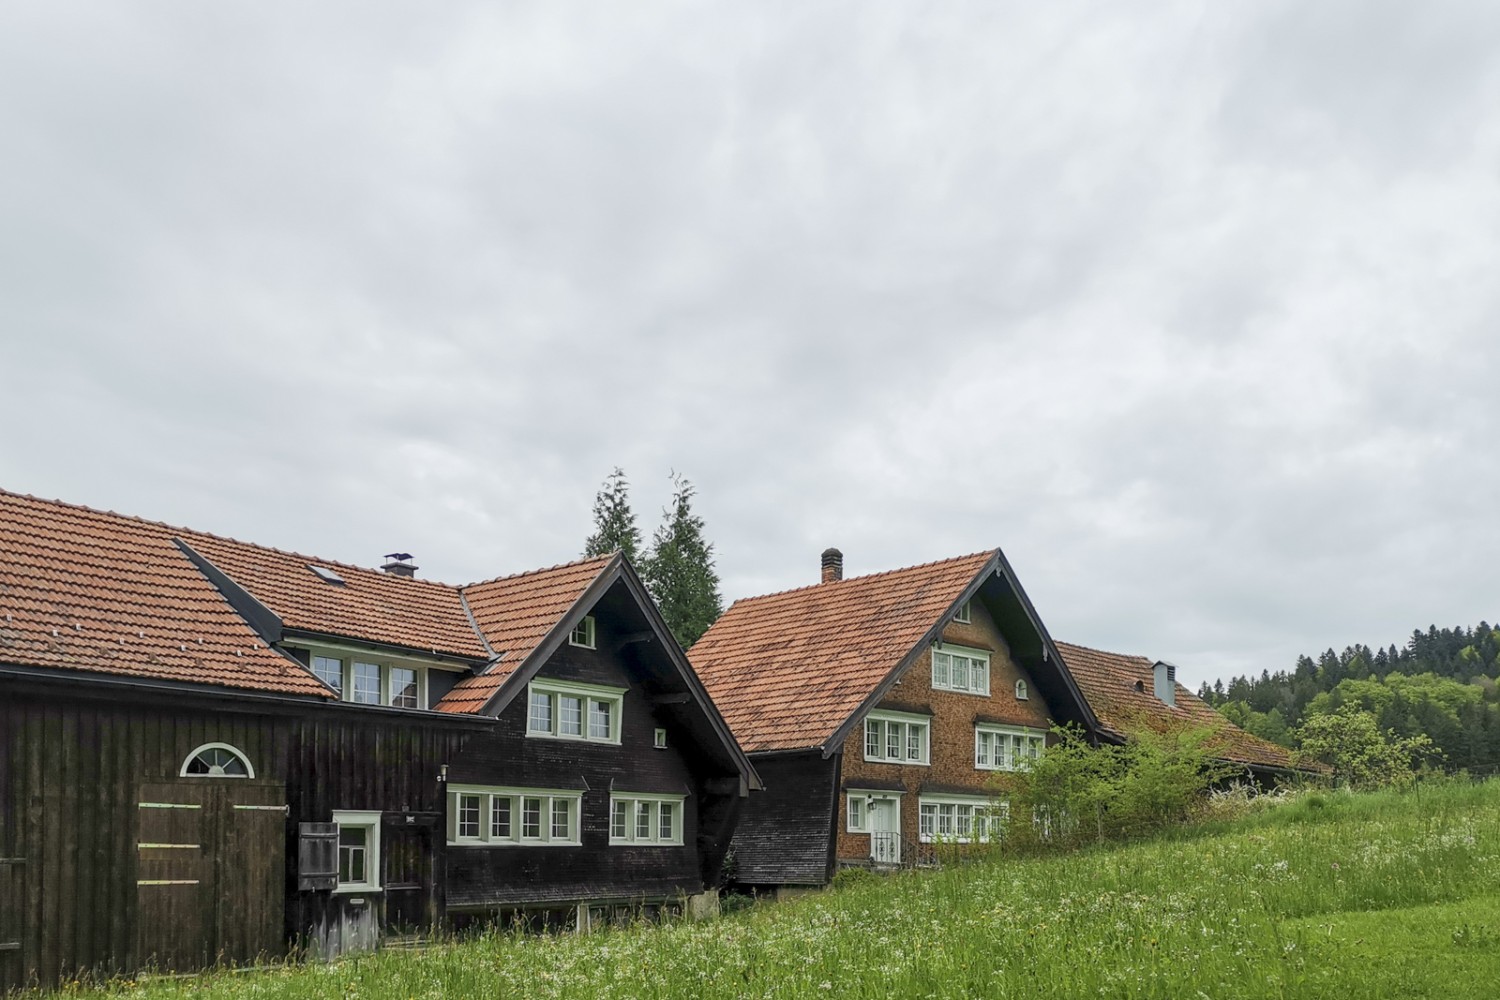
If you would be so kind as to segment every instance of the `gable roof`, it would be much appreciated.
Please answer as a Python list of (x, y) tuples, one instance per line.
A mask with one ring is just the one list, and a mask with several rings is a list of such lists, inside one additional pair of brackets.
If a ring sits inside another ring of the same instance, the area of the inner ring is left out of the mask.
[(176, 530), (158, 523), (0, 491), (0, 661), (16, 665), (68, 669), (156, 680), (179, 681), (329, 699), (332, 694), (301, 665), (267, 646), (173, 542)]
[(570, 610), (581, 603), (587, 592), (620, 557), (616, 553), (473, 584), (462, 590), (471, 616), (496, 656), (493, 661), (480, 675), (464, 679), (434, 707), (447, 712), (482, 712), (518, 667), (525, 662), (550, 635), (560, 631)]
[(1182, 685), (1176, 684), (1175, 707), (1164, 703), (1154, 695), (1155, 662), (1146, 657), (1107, 652), (1062, 642), (1055, 643), (1099, 720), (1104, 733), (1120, 741), (1143, 725), (1156, 727), (1177, 724), (1214, 728), (1215, 735), (1208, 744), (1214, 755), (1228, 761), (1269, 769), (1291, 769), (1293, 764), (1288, 750), (1239, 728)]
[(831, 747), (839, 741), (860, 712), (940, 632), (943, 621), (960, 602), (972, 596), (992, 576), (1005, 578), (1037, 633), (1044, 658), (1050, 641), (999, 549), (737, 601), (694, 645), (687, 655), (747, 752)]

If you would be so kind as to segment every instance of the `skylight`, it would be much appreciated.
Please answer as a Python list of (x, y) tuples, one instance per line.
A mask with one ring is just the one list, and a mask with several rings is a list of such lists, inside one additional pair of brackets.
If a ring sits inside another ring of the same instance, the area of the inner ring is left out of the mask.
[(343, 585), (345, 582), (336, 572), (329, 568), (315, 565), (309, 565), (308, 568), (321, 579), (331, 584)]

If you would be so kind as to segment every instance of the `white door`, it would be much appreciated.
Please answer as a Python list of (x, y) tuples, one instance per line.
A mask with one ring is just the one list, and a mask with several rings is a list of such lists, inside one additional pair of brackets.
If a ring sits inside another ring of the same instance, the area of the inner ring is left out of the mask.
[(900, 863), (900, 834), (899, 799), (873, 799), (869, 807), (869, 821), (871, 833), (871, 857), (875, 864), (892, 865)]

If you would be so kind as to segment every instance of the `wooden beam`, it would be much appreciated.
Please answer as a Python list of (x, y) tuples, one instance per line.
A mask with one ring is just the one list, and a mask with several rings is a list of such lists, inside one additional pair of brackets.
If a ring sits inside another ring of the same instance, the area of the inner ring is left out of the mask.
[(614, 643), (616, 653), (630, 645), (652, 641), (654, 635), (650, 630), (623, 633)]
[(660, 694), (652, 697), (651, 702), (653, 706), (660, 706), (681, 704), (685, 704), (692, 700), (691, 694), (683, 692)]

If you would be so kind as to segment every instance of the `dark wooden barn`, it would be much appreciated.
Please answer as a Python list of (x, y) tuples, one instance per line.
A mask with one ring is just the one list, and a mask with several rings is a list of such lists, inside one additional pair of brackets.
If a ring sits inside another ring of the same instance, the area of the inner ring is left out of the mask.
[(452, 922), (530, 913), (584, 927), (623, 908), (660, 907), (712, 900), (741, 800), (759, 782), (627, 563), (618, 555), (460, 588), (417, 579), (408, 559), (392, 559), (382, 572), (338, 564), (83, 508), (0, 492), (0, 988), (155, 969), (180, 971), (283, 955), (293, 948), (324, 956)]

